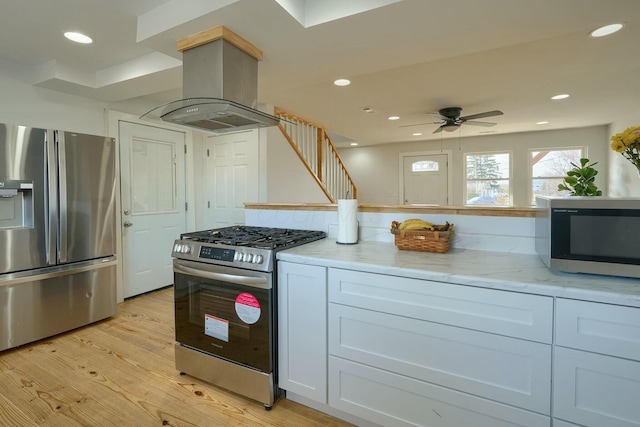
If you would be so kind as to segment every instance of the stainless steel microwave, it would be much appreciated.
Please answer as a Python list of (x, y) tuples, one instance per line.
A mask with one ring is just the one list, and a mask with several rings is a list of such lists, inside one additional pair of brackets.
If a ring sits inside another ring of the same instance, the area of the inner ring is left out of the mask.
[(573, 196), (565, 197), (540, 197), (536, 198), (537, 211), (535, 220), (536, 242), (536, 251), (546, 265), (553, 270), (640, 278), (640, 198), (580, 197)]

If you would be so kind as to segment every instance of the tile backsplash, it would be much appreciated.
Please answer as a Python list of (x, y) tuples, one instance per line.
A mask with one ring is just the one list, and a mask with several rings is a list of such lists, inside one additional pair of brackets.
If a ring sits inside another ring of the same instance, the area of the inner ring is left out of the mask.
[[(510, 253), (535, 254), (535, 218), (524, 217), (484, 216), (445, 214), (422, 214), (358, 212), (359, 241), (376, 241), (393, 243), (393, 236), (390, 231), (392, 221), (401, 222), (410, 218), (417, 217), (438, 224), (443, 224), (447, 221), (455, 225), (453, 236), (449, 248), (456, 248)], [(337, 238), (338, 211), (320, 211), (311, 209), (307, 210), (289, 210), (245, 209), (245, 225), (319, 230), (327, 232), (329, 238)]]

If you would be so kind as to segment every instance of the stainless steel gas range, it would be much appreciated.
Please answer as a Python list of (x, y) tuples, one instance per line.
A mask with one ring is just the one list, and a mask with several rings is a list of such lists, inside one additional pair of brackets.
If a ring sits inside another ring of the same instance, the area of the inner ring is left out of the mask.
[(232, 226), (223, 228), (182, 234), (173, 247), (173, 258), (175, 305), (175, 354), (176, 368), (183, 374), (191, 375), (231, 391), (264, 403), (266, 410), (270, 409), (281, 393), (278, 387), (277, 360), (276, 252), (324, 238), (326, 233), (319, 231), (243, 226)]

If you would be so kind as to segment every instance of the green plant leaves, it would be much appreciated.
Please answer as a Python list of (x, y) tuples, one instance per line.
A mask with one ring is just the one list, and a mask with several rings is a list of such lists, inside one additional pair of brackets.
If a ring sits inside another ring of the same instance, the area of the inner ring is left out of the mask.
[(597, 187), (594, 183), (598, 171), (593, 166), (597, 164), (597, 162), (589, 164), (588, 158), (580, 158), (580, 166), (572, 162), (570, 164), (574, 167), (566, 173), (568, 174), (564, 179), (564, 184), (558, 184), (558, 191), (568, 191), (575, 196), (601, 196), (602, 192)]

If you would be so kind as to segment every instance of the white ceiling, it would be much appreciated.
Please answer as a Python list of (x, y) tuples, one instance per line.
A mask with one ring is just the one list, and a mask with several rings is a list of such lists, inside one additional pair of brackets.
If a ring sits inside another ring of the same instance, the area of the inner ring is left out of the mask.
[[(139, 115), (159, 104), (181, 98), (181, 53), (175, 50), (178, 39), (222, 24), (263, 50), (264, 60), (259, 63), (258, 100), (320, 124), (332, 132), (365, 145), (420, 139), (565, 128), (607, 124), (640, 108), (640, 0), (630, 0), (314, 0), (3, 0), (0, 21), (0, 71), (36, 86), (103, 101), (115, 109)], [(480, 120), (498, 123), (492, 128), (464, 125), (455, 133), (431, 134), (439, 125), (399, 126), (434, 121), (427, 113), (451, 106), (463, 107), (462, 116), (500, 109), (505, 115)], [(626, 22), (623, 31), (598, 40), (587, 36), (592, 29), (615, 22)], [(95, 39), (92, 45), (77, 45), (63, 38), (63, 31), (81, 31)], [(331, 84), (338, 77), (350, 78), (352, 85), (340, 88)], [(570, 93), (567, 100), (550, 101), (551, 95)], [(397, 121), (386, 120), (391, 114), (402, 117)], [(375, 113), (363, 113), (362, 108), (371, 107)], [(422, 137), (411, 136), (416, 130), (424, 133)], [(548, 125), (534, 124), (545, 119)]]

